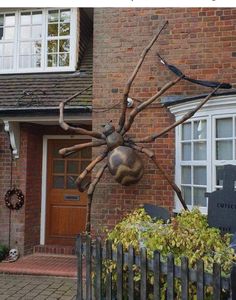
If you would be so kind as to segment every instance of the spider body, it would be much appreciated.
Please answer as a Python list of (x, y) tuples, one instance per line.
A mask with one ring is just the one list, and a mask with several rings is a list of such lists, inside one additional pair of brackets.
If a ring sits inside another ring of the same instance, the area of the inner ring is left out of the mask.
[(123, 185), (129, 185), (137, 183), (143, 175), (143, 163), (139, 155), (131, 148), (124, 145), (124, 138), (120, 133), (116, 131), (114, 126), (109, 121), (104, 127), (103, 133), (106, 137), (106, 142), (108, 150), (109, 150), (108, 155), (108, 168), (110, 172), (114, 177), (117, 182)]
[[(92, 161), (77, 178), (76, 182), (80, 191), (87, 190), (88, 197), (87, 210), (87, 219), (86, 230), (90, 233), (90, 221), (92, 200), (94, 191), (105, 170), (107, 167), (117, 182), (123, 185), (130, 185), (136, 183), (142, 178), (144, 170), (143, 162), (137, 152), (142, 153), (152, 160), (158, 170), (167, 181), (176, 193), (185, 210), (189, 210), (182, 196), (181, 191), (173, 181), (166, 173), (158, 162), (155, 157), (155, 153), (151, 150), (138, 144), (150, 143), (159, 138), (164, 137), (167, 133), (193, 116), (216, 92), (220, 88), (231, 88), (231, 85), (217, 82), (210, 82), (209, 86), (215, 88), (204, 98), (203, 98), (195, 108), (187, 112), (183, 117), (161, 131), (142, 138), (128, 138), (126, 134), (130, 129), (137, 115), (145, 109), (156, 100), (160, 98), (163, 94), (180, 81), (187, 78), (180, 72), (175, 73), (178, 78), (166, 84), (153, 96), (141, 102), (131, 110), (127, 117), (128, 98), (131, 86), (148, 52), (161, 33), (168, 23), (167, 21), (161, 29), (144, 49), (136, 66), (132, 74), (125, 85), (121, 106), (121, 112), (118, 124), (116, 128), (109, 122), (105, 124), (102, 132), (93, 131), (78, 127), (71, 126), (64, 121), (64, 107), (66, 103), (89, 89), (91, 86), (86, 88), (80, 92), (60, 103), (60, 115), (59, 122), (61, 127), (65, 130), (69, 130), (75, 133), (89, 136), (96, 140), (89, 142), (62, 149), (58, 152), (63, 156), (67, 156), (87, 148), (104, 146), (105, 150)], [(99, 163), (105, 159), (108, 159), (98, 170), (91, 183), (86, 183), (86, 177), (95, 167)], [(173, 66), (169, 69), (173, 71)], [(162, 64), (165, 61), (161, 60)]]
[(110, 172), (114, 177), (115, 180), (119, 183), (126, 186), (137, 183), (142, 177), (143, 176), (144, 168), (143, 163), (141, 158), (132, 148), (125, 146), (118, 146), (110, 152), (109, 151), (108, 158), (108, 168)]

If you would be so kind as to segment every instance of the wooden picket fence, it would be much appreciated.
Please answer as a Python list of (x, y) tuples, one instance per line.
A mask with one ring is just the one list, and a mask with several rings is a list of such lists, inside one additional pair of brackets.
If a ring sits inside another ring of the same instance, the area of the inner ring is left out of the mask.
[[(213, 290), (212, 300), (218, 300), (222, 299), (222, 289), (229, 295), (223, 299), (232, 300), (236, 300), (236, 267), (232, 268), (231, 276), (227, 277), (222, 277), (220, 264), (213, 264), (213, 275), (204, 271), (204, 264), (202, 260), (197, 261), (196, 269), (190, 269), (188, 266), (188, 258), (183, 257), (181, 261), (181, 266), (174, 265), (174, 256), (169, 254), (166, 262), (161, 261), (160, 253), (156, 251), (153, 255), (153, 259), (148, 259), (146, 249), (141, 247), (139, 256), (135, 255), (133, 247), (130, 246), (128, 252), (124, 254), (122, 244), (119, 244), (116, 249), (112, 249), (112, 242), (107, 240), (104, 246), (99, 237), (92, 241), (90, 236), (82, 236), (78, 235), (76, 243), (76, 252), (78, 264), (77, 300), (100, 300), (104, 299), (111, 300), (134, 300), (138, 299), (143, 300), (147, 299), (147, 294), (151, 292), (153, 295), (153, 300), (157, 300), (161, 299), (161, 276), (166, 274), (166, 279), (167, 285), (165, 295), (165, 300), (174, 300), (178, 299), (189, 300), (189, 283), (195, 283), (196, 287), (196, 300), (204, 300), (204, 290), (206, 286), (211, 286)], [(116, 282), (114, 282), (111, 272), (105, 274), (103, 263), (108, 260), (116, 263)], [(179, 279), (181, 283), (181, 298), (176, 298), (175, 293), (175, 278)], [(138, 287), (134, 280), (134, 270), (133, 265), (139, 266), (140, 278), (140, 283)], [(150, 286), (147, 279), (148, 272), (152, 272), (154, 281), (150, 292)], [(123, 266), (128, 266), (125, 272)], [(106, 282), (104, 285), (104, 276), (106, 276)]]

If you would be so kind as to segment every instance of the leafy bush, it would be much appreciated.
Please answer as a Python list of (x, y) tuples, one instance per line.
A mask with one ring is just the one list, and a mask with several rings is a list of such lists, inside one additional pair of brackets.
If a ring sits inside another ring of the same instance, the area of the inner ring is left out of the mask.
[[(127, 251), (129, 244), (133, 246), (138, 255), (140, 247), (146, 247), (147, 251), (148, 257), (152, 258), (154, 250), (159, 250), (164, 261), (168, 253), (173, 253), (175, 258), (175, 263), (180, 264), (181, 257), (185, 256), (189, 258), (189, 266), (193, 269), (200, 258), (204, 261), (205, 271), (212, 272), (213, 262), (221, 264), (222, 271), (224, 275), (229, 275), (232, 264), (236, 261), (236, 256), (233, 249), (229, 248), (230, 240), (230, 234), (221, 235), (218, 229), (209, 227), (207, 221), (206, 217), (202, 215), (198, 209), (191, 211), (184, 211), (176, 217), (171, 218), (170, 222), (165, 224), (160, 220), (154, 222), (145, 212), (144, 209), (138, 209), (126, 216), (121, 222), (116, 225), (114, 229), (107, 234), (107, 239), (113, 240), (113, 247), (116, 247), (118, 243), (122, 243), (124, 247), (124, 251)], [(192, 283), (190, 286), (190, 298), (194, 299), (196, 292), (196, 288)], [(212, 291), (210, 287), (206, 291), (206, 299), (212, 299)], [(115, 264), (111, 263), (106, 267), (110, 270), (112, 269), (115, 277)], [(177, 300), (180, 290), (180, 283), (176, 279), (177, 295)], [(149, 272), (149, 284), (151, 285), (153, 281), (153, 276)], [(140, 275), (137, 271), (136, 281), (139, 281)], [(163, 286), (165, 288), (165, 278), (162, 278)], [(165, 292), (163, 289), (162, 294), (164, 300), (165, 298)], [(151, 293), (149, 298), (152, 299)]]
[(4, 246), (6, 245), (1, 245), (0, 243), (0, 262), (5, 259), (8, 254), (9, 250), (8, 247)]

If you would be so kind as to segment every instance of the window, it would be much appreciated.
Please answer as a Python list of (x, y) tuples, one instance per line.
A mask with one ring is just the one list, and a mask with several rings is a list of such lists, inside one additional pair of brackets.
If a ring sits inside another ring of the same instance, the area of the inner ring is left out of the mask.
[(0, 73), (24, 72), (67, 71), (75, 70), (76, 60), (75, 46), (76, 44), (76, 9), (38, 9), (30, 11), (24, 10), (10, 13), (0, 13)]
[[(176, 183), (180, 186), (185, 200), (189, 208), (198, 207), (203, 213), (207, 213), (207, 199), (204, 194), (222, 188), (222, 181), (218, 176), (218, 170), (222, 169), (225, 164), (236, 164), (236, 96), (225, 96), (224, 99), (218, 97), (212, 100), (197, 113), (192, 119), (188, 120), (183, 124), (176, 128)], [(171, 112), (175, 114), (177, 119), (181, 118), (189, 110), (197, 105), (196, 100), (189, 104), (180, 104), (170, 108)], [(177, 198), (176, 201), (176, 210), (179, 211), (182, 207)]]

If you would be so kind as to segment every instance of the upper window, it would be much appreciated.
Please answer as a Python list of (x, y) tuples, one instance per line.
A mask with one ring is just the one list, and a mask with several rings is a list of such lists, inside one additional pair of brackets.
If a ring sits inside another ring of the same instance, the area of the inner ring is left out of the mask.
[[(207, 213), (208, 200), (205, 196), (205, 192), (210, 192), (222, 188), (222, 181), (218, 176), (218, 170), (222, 169), (224, 165), (229, 164), (236, 165), (236, 108), (235, 97), (230, 96), (223, 99), (217, 98), (212, 100), (205, 106), (191, 119), (176, 128), (176, 181), (182, 191), (185, 200), (189, 208), (198, 207), (203, 213)], [(170, 110), (176, 114), (177, 119), (182, 117), (186, 111), (196, 106), (196, 102), (193, 102), (190, 108), (190, 104), (184, 104), (177, 105)], [(182, 208), (177, 198), (176, 201), (176, 209), (178, 210)]]
[(0, 13), (0, 73), (22, 72), (65, 71), (70, 71), (75, 69), (75, 56), (76, 35), (75, 31), (76, 25), (75, 9), (40, 9), (29, 11), (19, 11), (8, 13)]

